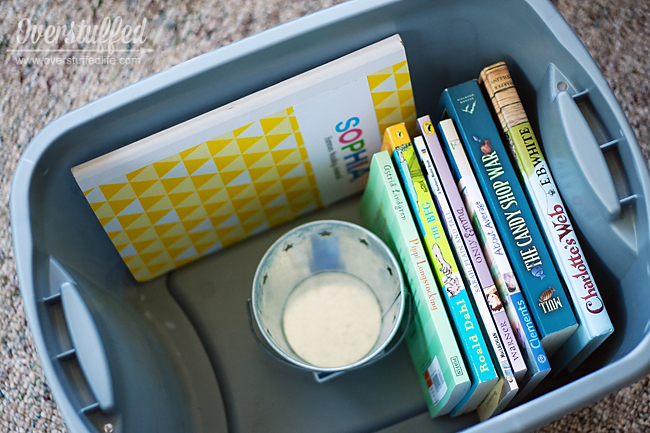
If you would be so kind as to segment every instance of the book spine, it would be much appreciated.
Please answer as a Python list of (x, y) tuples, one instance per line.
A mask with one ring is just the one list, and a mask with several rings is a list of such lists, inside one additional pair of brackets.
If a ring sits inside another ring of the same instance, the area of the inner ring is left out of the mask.
[[(425, 245), (435, 278), (444, 297), (446, 307), (457, 336), (472, 380), (472, 386), (467, 394), (452, 411), (452, 415), (461, 414), (475, 409), (485, 397), (498, 378), (488, 350), (474, 310), (466, 290), (454, 256), (429, 190), (412, 142), (396, 147), (393, 153), (394, 162), (407, 192), (407, 196), (415, 221)], [(400, 129), (403, 125), (394, 125), (388, 129)], [(407, 134), (405, 128), (401, 134)]]
[(537, 326), (546, 353), (551, 356), (565, 343), (577, 327), (575, 316), (553, 262), (499, 134), (476, 80), (472, 80), (444, 90), (441, 100), (450, 117), (454, 120), (479, 184), (482, 188), (486, 202), (504, 242), (505, 248), (529, 308), (529, 312)]
[[(554, 256), (558, 267), (573, 301), (580, 325), (572, 337), (552, 359), (554, 368), (559, 371), (576, 359), (586, 357), (613, 332), (613, 326), (605, 307), (576, 235), (560, 194), (529, 121), (507, 66), (503, 61), (483, 69), (479, 82), (486, 90), (495, 112), (498, 116), (503, 131), (507, 136), (511, 151), (515, 157), (520, 176), (523, 180), (528, 196)], [(570, 371), (576, 367), (577, 363), (569, 366)], [(598, 344), (591, 344), (596, 339)]]
[(385, 150), (374, 155), (371, 164), (368, 184), (363, 194), (360, 204), (360, 212), (366, 226), (386, 242), (400, 260), (413, 297), (414, 307), (414, 324), (407, 334), (407, 344), (432, 417), (449, 413), (467, 392), (470, 386), (470, 379), (448, 317), (444, 307), (440, 302), (440, 294), (437, 287), (421, 241), (409, 210), (403, 190), (389, 154)]
[(474, 269), (484, 301), (492, 315), (509, 362), (516, 380), (521, 381), (525, 374), (527, 368), (509, 321), (499, 297), (496, 287), (480, 245), (473, 228), (463, 201), (457, 188), (439, 140), (429, 116), (418, 119), (418, 126), (424, 139), (434, 167), (430, 171), (435, 173), (446, 198), (445, 202), (453, 215), (454, 224), (459, 230)]
[[(480, 419), (483, 420), (497, 414), (506, 407), (519, 389), (505, 349), (491, 313), (487, 305), (484, 293), (474, 270), (472, 262), (466, 249), (446, 196), (430, 157), (423, 138), (419, 136), (414, 138), (414, 144), (424, 173), (427, 178), (433, 196), (442, 219), (446, 234), (450, 240), (469, 291), (473, 295), (470, 299), (478, 317), (490, 353), (500, 379), (477, 408)], [(508, 327), (510, 329), (505, 312), (501, 310)], [(514, 338), (511, 334), (514, 345)]]
[(443, 139), (444, 148), (457, 182), (457, 187), (461, 194), (478, 239), (480, 243), (499, 295), (513, 331), (519, 344), (527, 366), (526, 374), (520, 384), (520, 390), (517, 397), (527, 395), (550, 371), (550, 366), (537, 331), (507, 257), (502, 243), (470, 165), (452, 120), (446, 119), (439, 123), (438, 129)]

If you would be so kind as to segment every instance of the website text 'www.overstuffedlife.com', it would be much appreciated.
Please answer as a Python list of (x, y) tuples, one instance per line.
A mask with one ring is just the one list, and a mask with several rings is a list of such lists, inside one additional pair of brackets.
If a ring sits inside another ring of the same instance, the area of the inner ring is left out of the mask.
[(140, 64), (142, 59), (139, 57), (125, 57), (103, 56), (81, 56), (74, 55), (70, 56), (58, 56), (36, 57), (14, 56), (12, 60), (19, 65), (30, 66), (38, 66), (57, 65), (61, 66), (80, 65), (135, 65)]
[(85, 20), (62, 25), (47, 25), (34, 23), (27, 19), (20, 20), (13, 41), (19, 45), (30, 45), (35, 48), (8, 49), (7, 62), (12, 60), (17, 64), (23, 66), (42, 66), (131, 65), (139, 65), (142, 61), (141, 55), (153, 52), (153, 49), (143, 47), (142, 44), (146, 42), (145, 32), (147, 21), (145, 17), (138, 25), (125, 24), (121, 17), (111, 18), (107, 17), (99, 24), (87, 24)]

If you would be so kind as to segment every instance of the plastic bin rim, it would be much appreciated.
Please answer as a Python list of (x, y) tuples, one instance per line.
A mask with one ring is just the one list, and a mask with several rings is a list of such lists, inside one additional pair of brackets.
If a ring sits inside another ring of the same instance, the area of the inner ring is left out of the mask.
[[(183, 62), (88, 103), (65, 114), (46, 125), (34, 138), (25, 149), (14, 171), (10, 195), (10, 217), (17, 276), (28, 322), (43, 369), (49, 381), (56, 383), (51, 389), (65, 419), (72, 431), (81, 431), (86, 428), (63, 389), (56, 380), (55, 368), (47, 353), (33, 291), (21, 289), (34, 287), (32, 275), (34, 260), (32, 237), (29, 227), (29, 205), (28, 196), (37, 163), (50, 144), (68, 131), (166, 87), (176, 84), (211, 69), (335, 22), (343, 16), (347, 17), (390, 4), (409, 0), (351, 0), (263, 31)], [(563, 401), (569, 401), (574, 392), (572, 385), (579, 384), (587, 391), (574, 400), (570, 407), (559, 407), (551, 412), (554, 419), (619, 389), (621, 384), (628, 384), (638, 380), (650, 372), (650, 365), (646, 363), (647, 354), (650, 349), (650, 335), (646, 335), (634, 349), (617, 361), (509, 411), (515, 413), (526, 411), (527, 421), (531, 421), (530, 410), (538, 409), (534, 419), (539, 426), (548, 424), (548, 405), (554, 400), (564, 397)], [(529, 4), (547, 24), (552, 33), (571, 28), (549, 0), (522, 0)], [(604, 77), (600, 75), (593, 77), (596, 85), (610, 104), (616, 115), (624, 116), (621, 109)], [(595, 63), (578, 37), (573, 34), (563, 42), (566, 48), (582, 60)], [(511, 417), (497, 417), (471, 427), (467, 431), (503, 423), (503, 428), (510, 430), (513, 426)], [(630, 125), (623, 122), (625, 136), (634, 140), (630, 147), (635, 152), (641, 153)], [(531, 424), (527, 423), (519, 428), (529, 428)]]

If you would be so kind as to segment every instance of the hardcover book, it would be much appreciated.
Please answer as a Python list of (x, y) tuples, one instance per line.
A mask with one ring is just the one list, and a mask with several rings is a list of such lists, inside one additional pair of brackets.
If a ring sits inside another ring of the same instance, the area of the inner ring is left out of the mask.
[[(435, 140), (441, 153), (442, 152), (432, 124), (427, 116), (418, 120), (418, 127), (423, 136), (415, 137), (414, 142), (424, 172), (442, 218), (446, 233), (453, 242), (453, 246), (468, 289), (472, 294), (473, 304), (478, 316), (499, 376), (499, 381), (488, 394), (477, 410), (480, 419), (483, 420), (499, 413), (507, 406), (519, 389), (514, 372), (508, 357), (508, 351), (513, 352), (513, 360), (522, 381), (526, 368), (507, 317), (500, 302), (494, 306), (501, 308), (495, 310), (488, 307), (486, 296), (491, 293), (496, 294), (496, 287), (491, 278), (477, 240), (473, 239), (482, 263), (484, 274), (481, 281), (478, 277), (462, 237), (473, 235), (473, 231), (461, 233), (451, 206), (452, 200), (451, 196), (455, 193), (456, 207), (462, 206), (466, 224), (470, 224), (459, 194), (452, 179), (449, 193), (447, 193), (439, 175), (430, 156), (425, 139), (430, 142)], [(443, 154), (437, 165), (446, 164)], [(499, 323), (501, 332), (497, 329), (496, 323)], [(452, 176), (447, 166), (448, 175)], [(503, 341), (508, 342), (508, 349)], [(488, 283), (483, 287), (481, 283)]]
[(446, 119), (438, 123), (438, 128), (458, 189), (462, 196), (468, 214), (466, 218), (471, 221), (497, 289), (498, 297), (489, 297), (490, 304), (499, 308), (500, 299), (525, 360), (527, 369), (523, 380), (519, 381), (520, 390), (515, 399), (521, 399), (533, 389), (551, 370), (549, 362), (541, 343), (539, 335), (522, 294), (499, 235), (495, 226), (452, 120)]
[[(434, 277), (442, 293), (449, 317), (458, 338), (458, 343), (463, 354), (472, 384), (468, 392), (451, 412), (452, 416), (461, 414), (475, 410), (497, 383), (498, 377), (490, 353), (458, 267), (456, 260), (422, 170), (415, 147), (411, 142), (404, 124), (396, 124), (386, 129), (384, 136), (384, 148), (393, 149), (393, 158), (415, 221), (431, 265)], [(409, 142), (403, 144), (396, 144), (405, 140)]]
[(546, 355), (551, 356), (571, 337), (578, 325), (574, 313), (554, 264), (509, 157), (477, 81), (472, 80), (444, 90), (440, 100), (440, 109), (453, 119), (465, 148), (489, 210), (504, 243), (504, 247), (522, 291), (534, 322), (537, 326)]
[(405, 51), (400, 37), (396, 35), (362, 49), (104, 155), (73, 168), (72, 173), (99, 221), (136, 280), (146, 281), (241, 240), (362, 190), (365, 186), (372, 154), (380, 149), (383, 129), (396, 122), (405, 122), (414, 129), (415, 109)]
[(486, 90), (503, 131), (507, 136), (510, 149), (517, 163), (518, 170), (531, 204), (549, 245), (572, 300), (579, 323), (579, 327), (552, 359), (554, 369), (558, 372), (566, 367), (571, 372), (605, 340), (614, 330), (613, 326), (585, 258), (584, 254), (540, 146), (536, 138), (506, 64), (501, 61), (482, 70), (479, 82)]
[(361, 215), (367, 227), (385, 241), (401, 262), (410, 290), (414, 304), (414, 316), (406, 337), (407, 345), (420, 383), (424, 393), (429, 413), (433, 417), (449, 413), (466, 394), (471, 385), (470, 379), (448, 317), (444, 307), (419, 235), (408, 208), (408, 204), (390, 156), (386, 150), (373, 155), (370, 170), (368, 184), (363, 194), (359, 207)]

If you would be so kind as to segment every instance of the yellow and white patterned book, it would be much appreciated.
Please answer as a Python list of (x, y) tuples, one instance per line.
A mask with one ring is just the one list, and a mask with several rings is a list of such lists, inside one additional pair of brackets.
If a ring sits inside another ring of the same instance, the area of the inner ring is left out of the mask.
[(362, 190), (365, 186), (372, 155), (380, 149), (384, 128), (403, 121), (414, 133), (416, 114), (405, 51), (400, 37), (395, 35), (309, 71), (75, 167), (72, 173), (101, 224), (136, 280), (146, 281), (258, 233)]

